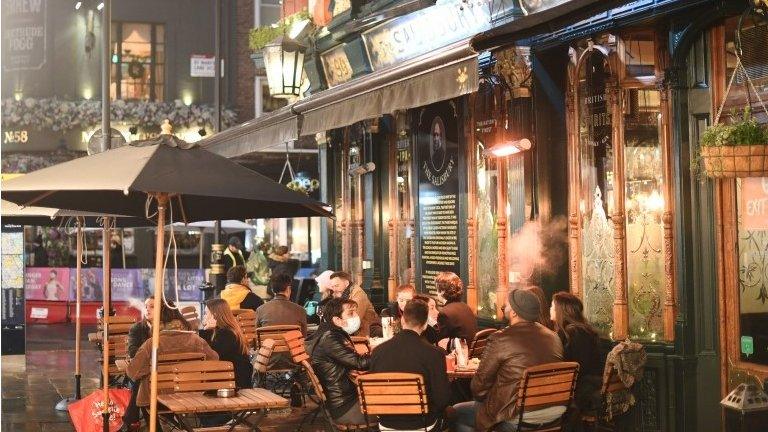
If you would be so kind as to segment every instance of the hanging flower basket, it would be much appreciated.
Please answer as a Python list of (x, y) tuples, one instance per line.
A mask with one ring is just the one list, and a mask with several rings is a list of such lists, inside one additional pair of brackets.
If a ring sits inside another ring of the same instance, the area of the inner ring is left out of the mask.
[[(702, 134), (700, 142), (702, 167), (705, 175), (712, 178), (763, 177), (768, 176), (768, 126), (758, 123), (751, 113), (751, 101), (749, 97), (750, 89), (754, 92), (764, 112), (768, 116), (768, 111), (740, 58), (737, 53), (737, 63), (732, 74), (727, 88), (715, 117), (713, 125)], [(733, 114), (731, 123), (720, 123), (720, 118), (734, 80), (738, 73), (743, 73), (747, 83), (747, 104), (741, 116)]]
[(768, 176), (768, 144), (752, 145), (716, 146), (701, 147), (701, 157), (705, 173), (708, 177), (715, 178), (758, 177), (763, 177)]

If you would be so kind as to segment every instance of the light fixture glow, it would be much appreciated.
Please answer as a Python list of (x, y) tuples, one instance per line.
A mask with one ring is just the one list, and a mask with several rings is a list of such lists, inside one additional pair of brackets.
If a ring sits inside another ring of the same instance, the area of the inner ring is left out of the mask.
[(283, 98), (292, 98), (298, 96), (301, 91), (303, 72), (305, 47), (290, 38), (284, 37), (280, 37), (263, 48), (265, 66), (267, 73), (270, 94), (274, 97)]
[(87, 87), (83, 89), (83, 97), (84, 99), (89, 100), (93, 97), (93, 93), (91, 88), (89, 87)]
[(21, 101), (23, 97), (23, 92), (20, 90), (16, 90), (14, 93), (14, 100), (17, 101)]
[(189, 92), (185, 92), (182, 97), (182, 103), (183, 101), (184, 105), (189, 106), (191, 105), (193, 101), (193, 97), (191, 93)]
[(101, 11), (104, 7), (104, 3), (102, 2), (100, 2), (97, 7), (97, 10)]
[(506, 142), (494, 145), (485, 151), (486, 155), (490, 154), (495, 157), (504, 157), (519, 153), (528, 150), (532, 148), (532, 144), (530, 140), (525, 138), (519, 140)]
[(79, 10), (81, 7), (82, 6), (82, 2), (81, 1), (77, 1), (75, 5), (75, 10)]

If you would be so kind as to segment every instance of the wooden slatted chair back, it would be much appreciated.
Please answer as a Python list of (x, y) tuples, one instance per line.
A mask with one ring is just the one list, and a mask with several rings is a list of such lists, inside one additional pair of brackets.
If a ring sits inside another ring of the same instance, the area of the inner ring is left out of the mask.
[[(539, 410), (550, 407), (562, 406), (566, 408), (570, 406), (574, 393), (579, 367), (577, 362), (557, 362), (527, 368), (524, 372), (520, 384), (516, 406), (519, 417), (519, 424), (524, 425), (524, 416), (527, 412)], [(536, 430), (560, 430), (559, 425), (553, 429), (542, 428)]]
[(198, 352), (186, 352), (182, 353), (162, 354), (158, 354), (158, 364), (157, 368), (158, 372), (158, 392), (162, 394), (167, 393), (173, 393), (175, 384), (174, 381), (174, 367), (179, 364), (184, 362), (205, 360), (205, 354)]
[(275, 343), (273, 339), (266, 339), (261, 345), (258, 350), (254, 366), (254, 370), (256, 373), (263, 374), (267, 373), (269, 366), (270, 359), (274, 348), (274, 343)]
[(424, 416), (428, 413), (427, 396), (423, 378), (420, 374), (402, 373), (373, 373), (357, 376), (357, 386), (362, 412), (367, 415), (403, 415), (407, 414)]
[(601, 398), (604, 405), (604, 412), (618, 412), (620, 410), (608, 405), (610, 401), (614, 401), (613, 403), (617, 404), (621, 403), (625, 399), (622, 397), (613, 398), (608, 396), (611, 395), (629, 390), (629, 389), (621, 380), (615, 368), (610, 365), (606, 365), (606, 369), (603, 377), (603, 381), (601, 391)]
[(476, 358), (480, 359), (484, 351), (489, 336), (497, 332), (497, 329), (485, 329), (477, 332), (473, 340), (470, 345), (469, 350), (469, 358)]
[(246, 310), (238, 309), (239, 313), (235, 316), (240, 326), (244, 336), (249, 347), (258, 349), (255, 343), (256, 331), (256, 313), (252, 310)]
[(309, 360), (309, 356), (306, 350), (304, 337), (300, 331), (296, 330), (293, 330), (285, 333), (284, 338), (285, 341), (294, 363), (300, 364), (305, 360)]
[(353, 343), (355, 349), (357, 353), (362, 355), (371, 353), (370, 343), (368, 338), (363, 336), (352, 336), (351, 339)]
[[(135, 324), (136, 320), (133, 316), (125, 316), (118, 315), (107, 317), (109, 328), (109, 336), (123, 335), (127, 335), (131, 327)], [(101, 318), (97, 324), (98, 334), (101, 338), (103, 327), (103, 322)]]
[(180, 312), (186, 321), (188, 322), (192, 329), (198, 329), (200, 326), (200, 318), (196, 309), (195, 306), (187, 306), (180, 309)]
[(319, 399), (324, 404), (326, 400), (326, 396), (318, 377), (315, 372), (308, 359), (306, 359), (299, 362), (304, 369), (309, 379), (312, 388)]
[(235, 377), (233, 363), (226, 361), (214, 361), (204, 360), (179, 363), (173, 367), (174, 379), (174, 392), (193, 392), (235, 388)]
[(300, 331), (300, 327), (297, 325), (277, 325), (273, 326), (269, 326), (259, 327), (255, 329), (256, 341), (257, 350), (266, 339), (273, 339), (275, 344), (274, 346), (273, 353), (281, 353), (290, 352), (285, 340), (285, 334), (292, 331)]

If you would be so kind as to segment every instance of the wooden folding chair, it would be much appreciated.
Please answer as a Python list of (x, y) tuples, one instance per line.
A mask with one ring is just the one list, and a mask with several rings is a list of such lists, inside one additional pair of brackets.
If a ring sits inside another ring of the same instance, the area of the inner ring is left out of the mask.
[(327, 400), (326, 396), (321, 384), (308, 359), (300, 361), (302, 368), (307, 377), (314, 394), (313, 400), (317, 403), (318, 408), (304, 416), (296, 431), (301, 431), (307, 419), (311, 416), (312, 420), (308, 423), (312, 423), (319, 413), (323, 414), (329, 427), (333, 431), (374, 431), (378, 430), (378, 424), (375, 422), (363, 425), (345, 424), (340, 424), (335, 422), (329, 412), (326, 404)]
[(182, 352), (184, 353), (162, 354), (158, 354), (158, 364), (157, 368), (158, 372), (158, 394), (172, 393), (175, 389), (174, 374), (174, 368), (179, 364), (191, 361), (200, 361), (205, 360), (205, 354), (198, 352)]
[(469, 358), (476, 358), (481, 359), (489, 336), (499, 331), (495, 329), (485, 329), (477, 332), (474, 338), (471, 342), (469, 348)]
[[(573, 398), (579, 366), (577, 362), (557, 362), (526, 368), (521, 379), (515, 408), (518, 415), (517, 430), (529, 432), (558, 432), (562, 430), (563, 423)], [(551, 407), (562, 407), (563, 411), (556, 419), (542, 423), (529, 423), (532, 417), (531, 413)]]
[(273, 339), (275, 343), (273, 353), (286, 353), (290, 351), (285, 341), (285, 334), (291, 331), (300, 331), (300, 327), (297, 325), (276, 325), (272, 326), (255, 327), (256, 346), (259, 347), (264, 340), (269, 339)]
[(239, 309), (237, 314), (235, 316), (240, 326), (248, 346), (258, 350), (258, 346), (255, 344), (256, 328), (256, 311)]
[(266, 375), (269, 368), (269, 364), (274, 346), (274, 340), (268, 339), (264, 340), (257, 353), (254, 363), (254, 374), (256, 375), (255, 386), (260, 387), (266, 383)]
[(428, 405), (426, 389), (423, 378), (420, 374), (404, 373), (373, 373), (357, 376), (357, 386), (361, 410), (370, 424), (369, 416), (404, 415), (420, 415), (423, 419), (425, 432), (433, 425), (428, 424)]
[(196, 307), (190, 305), (180, 309), (180, 312), (184, 318), (188, 323), (192, 329), (198, 329), (200, 326), (200, 320)]
[[(118, 360), (127, 358), (127, 349), (128, 343), (127, 336), (131, 327), (133, 326), (136, 320), (131, 316), (107, 316), (109, 347), (109, 360), (108, 379), (111, 384), (124, 386), (124, 372), (120, 371), (115, 362)], [(103, 338), (103, 319), (100, 319), (97, 324), (98, 330), (95, 336), (94, 340), (99, 350), (103, 353), (103, 348), (102, 344)], [(97, 360), (100, 365), (103, 361), (101, 355)], [(101, 377), (102, 381), (106, 377)]]

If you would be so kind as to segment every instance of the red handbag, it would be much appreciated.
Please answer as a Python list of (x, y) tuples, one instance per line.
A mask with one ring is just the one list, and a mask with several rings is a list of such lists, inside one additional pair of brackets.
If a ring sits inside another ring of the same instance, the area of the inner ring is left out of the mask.
[[(77, 432), (103, 432), (103, 418), (102, 414), (104, 409), (103, 390), (99, 389), (77, 402), (70, 404), (68, 408), (71, 420)], [(130, 390), (124, 389), (109, 389), (109, 432), (118, 432), (123, 424), (123, 416), (132, 396)]]

